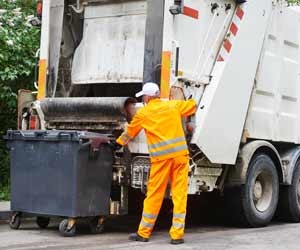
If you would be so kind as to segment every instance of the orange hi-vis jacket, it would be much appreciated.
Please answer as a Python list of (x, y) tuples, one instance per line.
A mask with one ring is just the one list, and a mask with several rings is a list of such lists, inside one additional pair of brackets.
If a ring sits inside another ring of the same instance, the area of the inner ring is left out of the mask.
[(145, 130), (151, 162), (153, 162), (168, 159), (178, 156), (185, 155), (189, 155), (181, 119), (183, 117), (189, 116), (195, 113), (196, 109), (196, 102), (192, 99), (187, 101), (177, 100), (166, 101), (159, 99), (153, 99), (145, 106), (137, 111), (131, 122), (124, 133), (117, 139), (117, 143), (123, 146), (127, 144), (131, 140), (143, 129)]

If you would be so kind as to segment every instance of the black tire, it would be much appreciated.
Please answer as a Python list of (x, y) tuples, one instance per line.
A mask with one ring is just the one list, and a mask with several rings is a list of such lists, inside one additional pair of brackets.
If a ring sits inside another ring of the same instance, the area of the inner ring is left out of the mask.
[(76, 232), (76, 224), (74, 224), (72, 228), (68, 229), (68, 219), (65, 219), (60, 223), (59, 228), (60, 234), (65, 237), (71, 237), (75, 236)]
[(299, 223), (300, 221), (300, 162), (299, 160), (296, 164), (292, 179), (292, 184), (288, 186), (282, 186), (280, 189), (280, 196), (278, 210), (279, 218), (289, 222)]
[(38, 226), (42, 229), (43, 229), (47, 228), (50, 222), (50, 218), (48, 217), (43, 217), (39, 216), (36, 218), (36, 222)]
[(89, 222), (89, 224), (90, 232), (93, 234), (99, 234), (103, 233), (104, 229), (104, 223), (100, 223), (99, 225), (99, 218), (97, 217), (92, 218)]
[(10, 220), (9, 224), (10, 228), (15, 230), (19, 229), (19, 228), (21, 224), (21, 215), (20, 213), (16, 213), (14, 214), (13, 214)]
[[(249, 166), (245, 185), (242, 188), (242, 202), (243, 214), (246, 224), (251, 227), (256, 227), (265, 226), (269, 224), (273, 217), (277, 207), (279, 196), (279, 185), (278, 174), (275, 166), (273, 162), (270, 157), (264, 154), (257, 154), (252, 159)], [(262, 187), (262, 197), (255, 202), (255, 186), (258, 181)]]
[(260, 153), (253, 156), (253, 157), (248, 167), (246, 178), (246, 183), (240, 187), (236, 187), (226, 191), (225, 196), (228, 219), (231, 219), (231, 223), (242, 225), (249, 227), (260, 227), (268, 225), (273, 217), (277, 207), (279, 195), (279, 183), (277, 170), (271, 158), (265, 154)]

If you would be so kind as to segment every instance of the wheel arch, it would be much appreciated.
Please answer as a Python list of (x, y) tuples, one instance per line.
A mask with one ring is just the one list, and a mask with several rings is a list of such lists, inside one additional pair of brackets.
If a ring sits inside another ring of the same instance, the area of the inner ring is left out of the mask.
[[(263, 153), (269, 156), (272, 160), (276, 167), (278, 175), (279, 180), (280, 184), (285, 182), (285, 178), (282, 164), (280, 154), (272, 144), (266, 141), (260, 140), (256, 140), (250, 142), (246, 144), (241, 147), (238, 155), (236, 165), (230, 169), (226, 183), (226, 186), (236, 186), (240, 185), (245, 184), (248, 171), (248, 167), (253, 156), (259, 153)], [(300, 155), (300, 149), (299, 151), (299, 157)]]
[(283, 184), (287, 185), (291, 185), (292, 184), (292, 180), (295, 168), (296, 168), (297, 163), (300, 159), (300, 146), (296, 146), (286, 151), (281, 154), (281, 158), (282, 160), (285, 178)]

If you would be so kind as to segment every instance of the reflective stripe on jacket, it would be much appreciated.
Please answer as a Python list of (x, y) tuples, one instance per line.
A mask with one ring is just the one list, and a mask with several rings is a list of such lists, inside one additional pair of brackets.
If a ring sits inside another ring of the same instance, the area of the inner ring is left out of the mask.
[(177, 156), (189, 154), (186, 142), (181, 118), (192, 115), (196, 110), (196, 104), (194, 100), (189, 100), (185, 101), (177, 100), (165, 101), (158, 99), (153, 99), (144, 107), (139, 110), (138, 111), (124, 133), (117, 139), (117, 143), (124, 145), (134, 138), (140, 131), (141, 129), (145, 130), (151, 161), (155, 161), (172, 158)]

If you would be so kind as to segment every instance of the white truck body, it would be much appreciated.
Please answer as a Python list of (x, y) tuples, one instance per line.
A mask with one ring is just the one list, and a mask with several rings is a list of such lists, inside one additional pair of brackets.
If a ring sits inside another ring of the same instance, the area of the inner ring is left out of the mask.
[(300, 17), (300, 7), (279, 8), (272, 11), (265, 36), (265, 39), (260, 58), (259, 64), (255, 78), (255, 83), (252, 95), (245, 127), (245, 131), (248, 137), (281, 142), (291, 142), (296, 144), (300, 144), (299, 131), (299, 113), (300, 108), (299, 97), (300, 68), (299, 66), (300, 52), (299, 48), (300, 42), (300, 31), (299, 27)]

